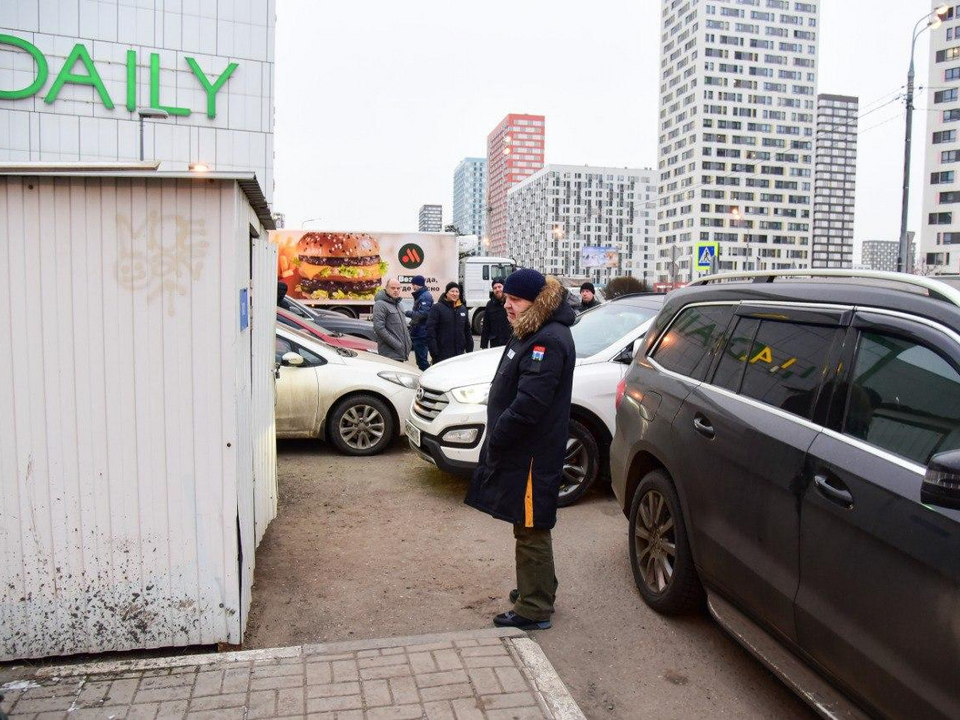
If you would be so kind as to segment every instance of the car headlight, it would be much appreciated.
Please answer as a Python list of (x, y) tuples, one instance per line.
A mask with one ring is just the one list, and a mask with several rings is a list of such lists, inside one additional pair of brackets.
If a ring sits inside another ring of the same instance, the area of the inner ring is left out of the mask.
[(406, 388), (412, 389), (416, 389), (419, 379), (417, 375), (400, 372), (388, 371), (378, 373), (378, 376), (383, 379)]
[(479, 384), (455, 388), (450, 391), (453, 397), (459, 402), (467, 404), (487, 404), (488, 397), (491, 383), (482, 383)]

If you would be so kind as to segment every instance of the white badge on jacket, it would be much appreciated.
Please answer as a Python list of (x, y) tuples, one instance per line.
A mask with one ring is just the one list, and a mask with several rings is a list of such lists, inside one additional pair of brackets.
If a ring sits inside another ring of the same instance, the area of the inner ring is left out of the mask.
[(512, 360), (516, 353), (513, 349), (510, 349), (507, 353), (507, 358)]

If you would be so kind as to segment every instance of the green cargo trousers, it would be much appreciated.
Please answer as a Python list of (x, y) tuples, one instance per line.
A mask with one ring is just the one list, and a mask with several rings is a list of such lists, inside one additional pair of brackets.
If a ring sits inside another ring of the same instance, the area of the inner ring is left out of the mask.
[(558, 583), (555, 574), (551, 534), (549, 529), (528, 528), (518, 524), (513, 526), (516, 542), (516, 566), (518, 599), (514, 606), (514, 612), (522, 617), (536, 621), (548, 620), (554, 611), (554, 604)]

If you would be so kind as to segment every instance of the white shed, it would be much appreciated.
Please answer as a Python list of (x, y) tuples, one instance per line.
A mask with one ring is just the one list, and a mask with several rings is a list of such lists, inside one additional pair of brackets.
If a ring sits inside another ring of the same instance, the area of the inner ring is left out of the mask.
[(80, 653), (242, 641), (250, 600), (256, 546), (277, 509), (273, 374), (277, 254), (265, 231), (274, 227), (263, 193), (253, 174), (158, 172), (150, 166), (35, 166), (0, 165), (0, 660)]

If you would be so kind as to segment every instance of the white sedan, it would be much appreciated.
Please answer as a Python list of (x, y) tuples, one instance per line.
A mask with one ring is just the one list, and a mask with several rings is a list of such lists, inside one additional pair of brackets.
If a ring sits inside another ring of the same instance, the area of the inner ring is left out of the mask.
[[(576, 348), (577, 364), (574, 374), (570, 430), (560, 496), (560, 505), (570, 505), (586, 492), (607, 465), (609, 445), (615, 429), (615, 394), (641, 338), (662, 306), (664, 295), (645, 294), (623, 297), (606, 303), (581, 315), (571, 329)], [(423, 459), (450, 473), (469, 473), (476, 467), (485, 433), (487, 395), (503, 350), (498, 348), (455, 357), (430, 368), (423, 373), (411, 410), (407, 433), (411, 448)]]
[(334, 347), (308, 335), (279, 324), (276, 330), (276, 359), (278, 366), (276, 386), (276, 434), (278, 438), (321, 438), (329, 441), (341, 452), (351, 455), (374, 455), (384, 450), (395, 437), (403, 434), (420, 373), (415, 367), (372, 354)]

